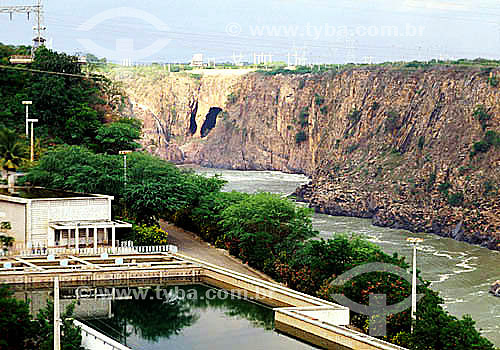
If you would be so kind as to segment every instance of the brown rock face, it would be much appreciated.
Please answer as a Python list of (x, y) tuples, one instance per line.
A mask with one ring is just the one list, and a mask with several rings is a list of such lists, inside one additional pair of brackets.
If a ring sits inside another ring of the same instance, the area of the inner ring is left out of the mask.
[[(414, 71), (378, 68), (374, 69), (355, 69), (335, 74), (266, 76), (259, 73), (233, 74), (215, 72), (201, 76), (182, 73), (146, 75), (139, 72), (113, 73), (113, 78), (123, 82), (132, 104), (131, 112), (144, 121), (144, 146), (152, 152), (175, 162), (196, 163), (205, 166), (238, 169), (276, 170), (309, 174), (312, 178), (311, 183), (298, 190), (299, 196), (320, 212), (372, 218), (374, 224), (418, 231), (432, 232), (473, 243), (480, 243), (492, 249), (500, 249), (500, 148), (494, 132), (500, 133), (500, 89), (487, 82), (490, 75), (500, 76), (500, 71), (487, 72), (474, 68), (436, 68)], [(211, 107), (221, 108), (214, 127), (202, 139), (201, 128)], [(487, 139), (490, 145), (471, 155), (474, 143)], [(476, 112), (479, 105), (483, 105), (483, 118)]]

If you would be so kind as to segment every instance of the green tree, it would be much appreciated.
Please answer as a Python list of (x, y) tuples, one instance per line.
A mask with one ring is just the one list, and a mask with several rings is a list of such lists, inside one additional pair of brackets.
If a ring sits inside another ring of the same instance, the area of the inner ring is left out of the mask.
[(19, 350), (34, 348), (32, 337), (36, 329), (34, 324), (31, 320), (28, 304), (22, 301), (18, 301), (13, 297), (13, 293), (5, 286), (0, 286), (0, 349)]
[(98, 142), (96, 149), (97, 152), (111, 154), (117, 154), (122, 150), (134, 150), (140, 147), (140, 143), (135, 142), (140, 139), (141, 124), (140, 120), (125, 118), (116, 122), (99, 127), (97, 131), (96, 139)]
[(226, 239), (230, 245), (230, 252), (246, 261), (252, 266), (265, 271), (271, 270), (274, 260), (281, 251), (290, 251), (300, 242), (317, 234), (312, 228), (309, 209), (297, 207), (291, 202), (276, 195), (268, 193), (260, 193), (250, 196), (247, 200), (241, 201), (229, 207), (222, 212), (222, 226), (226, 234)]
[(6, 178), (9, 172), (15, 172), (21, 165), (25, 159), (26, 155), (26, 149), (25, 145), (20, 137), (15, 133), (17, 132), (4, 128), (0, 130), (0, 165), (2, 169), (2, 177)]
[[(36, 318), (35, 322), (36, 333), (38, 337), (34, 348), (41, 350), (49, 350), (53, 349), (54, 340), (53, 336), (54, 332), (54, 306), (53, 302), (49, 300), (46, 307), (40, 310)], [(74, 303), (69, 305), (61, 316), (62, 323), (61, 326), (61, 350), (85, 350), (81, 345), (82, 341), (81, 331), (79, 327), (75, 326), (72, 318), (75, 306)]]

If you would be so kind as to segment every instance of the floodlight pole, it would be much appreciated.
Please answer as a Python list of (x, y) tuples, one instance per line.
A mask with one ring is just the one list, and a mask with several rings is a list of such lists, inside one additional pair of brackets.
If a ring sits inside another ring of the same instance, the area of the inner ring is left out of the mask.
[(129, 150), (125, 150), (123, 151), (119, 151), (119, 154), (124, 156), (124, 187), (126, 187), (127, 183), (127, 155), (133, 152), (134, 151)]
[(28, 138), (29, 126), (28, 127), (29, 121), (28, 123), (29, 117), (29, 105), (32, 105), (32, 101), (22, 101), (22, 104), (26, 106), (25, 111), (26, 109), (26, 127), (25, 125), (26, 133), (26, 138)]
[(54, 320), (54, 350), (59, 350), (61, 349), (60, 344), (60, 340), (61, 332), (60, 328), (61, 322), (60, 317), (60, 313), (59, 290), (59, 277), (54, 277), (54, 316), (53, 314)]
[(36, 123), (40, 120), (36, 119), (28, 119), (27, 121), (31, 123), (31, 131), (30, 150), (30, 159), (32, 163), (34, 160), (34, 123)]
[(417, 302), (416, 298), (417, 290), (417, 271), (416, 266), (417, 266), (416, 262), (417, 254), (417, 244), (423, 242), (423, 239), (419, 238), (407, 238), (407, 241), (411, 243), (413, 247), (412, 276), (412, 284), (411, 307), (411, 333), (413, 333), (414, 325), (415, 320), (416, 322), (416, 314)]

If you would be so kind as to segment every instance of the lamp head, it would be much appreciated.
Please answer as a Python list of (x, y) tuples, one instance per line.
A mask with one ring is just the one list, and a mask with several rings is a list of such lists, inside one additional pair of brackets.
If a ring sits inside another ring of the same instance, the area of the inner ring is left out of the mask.
[(415, 244), (420, 243), (421, 243), (425, 240), (421, 238), (412, 237), (408, 237), (406, 240), (407, 242)]

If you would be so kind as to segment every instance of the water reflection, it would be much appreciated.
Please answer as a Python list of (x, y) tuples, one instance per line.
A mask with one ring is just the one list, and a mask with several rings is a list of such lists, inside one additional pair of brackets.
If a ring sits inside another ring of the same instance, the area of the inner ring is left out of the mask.
[[(262, 348), (271, 349), (315, 349), (310, 346), (285, 336), (278, 335), (273, 329), (274, 310), (261, 305), (204, 285), (190, 285), (186, 286), (171, 286), (142, 289), (139, 294), (131, 292), (132, 298), (111, 301), (112, 318), (94, 318), (81, 320), (85, 323), (118, 341), (138, 349), (164, 349), (164, 347), (190, 349), (203, 348), (232, 349), (237, 345), (240, 350)], [(118, 292), (123, 294), (124, 288)], [(261, 347), (254, 345), (262, 343)]]

